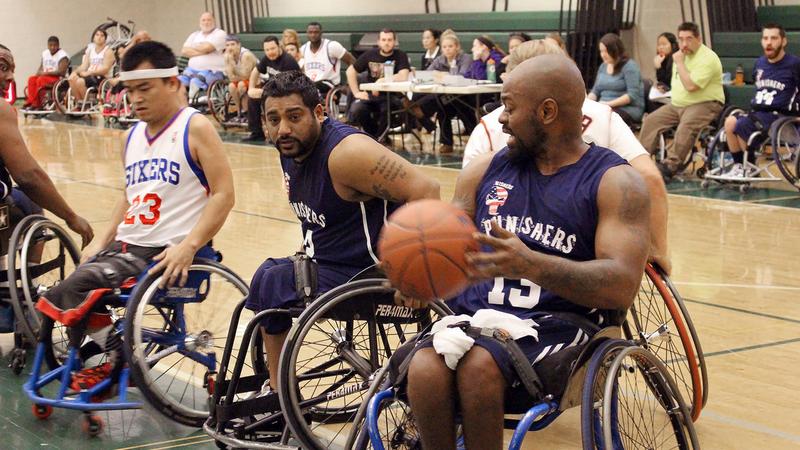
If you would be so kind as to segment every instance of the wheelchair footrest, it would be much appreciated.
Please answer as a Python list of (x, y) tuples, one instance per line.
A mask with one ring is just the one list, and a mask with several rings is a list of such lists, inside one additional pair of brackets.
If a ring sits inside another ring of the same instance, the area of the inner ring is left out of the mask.
[[(269, 374), (257, 374), (255, 375), (241, 377), (237, 380), (235, 393), (239, 393), (259, 391), (264, 383), (269, 379)], [(220, 393), (220, 397), (224, 397), (226, 395), (228, 387), (234, 380), (224, 380), (215, 382), (214, 391)]]
[(277, 395), (274, 394), (263, 397), (259, 397), (235, 402), (229, 405), (215, 405), (215, 417), (218, 423), (224, 423), (232, 419), (248, 417), (259, 414), (267, 414), (276, 412), (281, 410), (279, 399)]

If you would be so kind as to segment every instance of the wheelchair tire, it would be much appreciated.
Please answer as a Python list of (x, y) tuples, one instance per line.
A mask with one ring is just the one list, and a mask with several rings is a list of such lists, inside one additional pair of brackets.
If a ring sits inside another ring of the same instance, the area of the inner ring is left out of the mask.
[[(322, 424), (343, 423), (338, 432), (328, 427), (325, 434), (339, 436), (345, 434), (346, 421), (350, 421), (356, 414), (373, 378), (393, 351), (394, 338), (398, 345), (419, 332), (430, 323), (430, 311), (440, 317), (448, 314), (435, 304), (431, 309), (406, 322), (389, 319), (375, 320), (381, 314), (379, 308), (392, 304), (393, 289), (382, 286), (385, 279), (362, 279), (340, 286), (322, 295), (305, 309), (290, 330), (282, 350), (278, 381), (281, 406), (287, 423), (294, 436), (304, 449), (323, 449), (328, 446), (313, 431)], [(330, 360), (320, 363), (317, 358), (330, 349)], [(311, 333), (316, 335), (310, 342), (304, 341)], [(312, 423), (306, 421), (306, 414), (311, 415)], [(322, 347), (315, 356), (309, 357), (309, 352), (313, 353)], [(355, 336), (363, 330), (367, 336)], [(300, 365), (314, 361), (311, 367)], [(358, 302), (345, 303), (354, 297)], [(329, 384), (320, 381), (333, 378)]]
[(775, 131), (771, 137), (771, 141), (774, 160), (784, 178), (794, 187), (800, 190), (800, 131), (798, 128), (798, 118), (792, 117), (780, 118), (772, 127)]
[(208, 90), (208, 108), (210, 109), (213, 116), (217, 121), (221, 125), (225, 128), (227, 123), (230, 118), (229, 108), (233, 102), (228, 87), (228, 82), (224, 80), (217, 80), (212, 83)]
[[(229, 321), (219, 319), (228, 318), (227, 309), (236, 305), (232, 298), (248, 296), (248, 288), (244, 281), (224, 266), (214, 261), (197, 257), (189, 269), (189, 285), (160, 290), (161, 275), (148, 275), (137, 283), (128, 302), (123, 328), (124, 334), (123, 344), (133, 383), (153, 407), (177, 423), (200, 428), (209, 415), (209, 392), (202, 387), (207, 381), (208, 372), (217, 370), (217, 352), (222, 350), (227, 338)], [(168, 385), (162, 378), (174, 370), (174, 375)], [(182, 370), (187, 360), (191, 366), (189, 371)], [(198, 281), (196, 287), (191, 286), (193, 276)], [(172, 391), (175, 380), (181, 380), (177, 387)], [(215, 298), (207, 298), (216, 292)]]
[(329, 90), (325, 99), (325, 109), (328, 116), (329, 117), (336, 120), (341, 121), (347, 113), (348, 105), (348, 99), (350, 95), (350, 88), (346, 85), (339, 85)]
[(677, 291), (666, 282), (667, 278), (665, 274), (654, 266), (647, 264), (641, 287), (628, 314), (628, 326), (624, 328), (628, 337), (641, 346), (648, 349), (664, 363), (690, 408), (692, 420), (697, 420), (707, 397), (707, 377), (705, 361), (699, 339), (683, 302), (675, 295)]
[[(58, 225), (41, 215), (32, 215), (24, 218), (15, 228), (10, 240), (13, 247), (8, 254), (8, 269), (9, 291), (15, 314), (28, 341), (37, 342), (41, 323), (40, 315), (35, 308), (36, 303), (42, 293), (64, 280), (80, 263), (80, 251), (65, 230)], [(32, 260), (36, 258), (31, 251), (34, 245), (42, 243), (42, 261), (35, 264)], [(55, 240), (58, 245), (48, 245)]]
[[(661, 448), (689, 450), (698, 449), (699, 445), (689, 411), (666, 368), (658, 357), (642, 347), (634, 346), (620, 349), (615, 355), (607, 370), (603, 388), (602, 403), (602, 448), (640, 448), (657, 449)], [(668, 438), (670, 430), (674, 439)]]
[(68, 79), (66, 78), (62, 78), (53, 85), (52, 92), (52, 97), (54, 101), (55, 110), (60, 113), (66, 115), (69, 108), (69, 98), (71, 94)]

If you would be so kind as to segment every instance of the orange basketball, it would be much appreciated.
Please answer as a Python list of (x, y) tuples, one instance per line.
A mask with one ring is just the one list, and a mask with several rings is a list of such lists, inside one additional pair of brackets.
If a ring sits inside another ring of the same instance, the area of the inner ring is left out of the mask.
[(393, 285), (404, 295), (422, 300), (445, 299), (461, 293), (469, 284), (466, 268), (465, 253), (478, 251), (479, 246), (473, 235), (477, 230), (465, 212), (449, 204), (439, 200), (421, 200), (406, 204), (390, 216), (381, 233), (378, 244), (379, 255), (386, 274)]

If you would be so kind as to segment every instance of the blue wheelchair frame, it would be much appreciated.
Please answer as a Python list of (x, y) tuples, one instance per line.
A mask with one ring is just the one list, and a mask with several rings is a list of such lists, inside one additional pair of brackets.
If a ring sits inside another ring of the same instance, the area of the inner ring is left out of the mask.
[[(130, 367), (123, 367), (119, 377), (119, 393), (116, 401), (91, 402), (92, 398), (104, 392), (111, 387), (112, 379), (106, 379), (91, 388), (78, 393), (68, 392), (73, 371), (82, 369), (78, 348), (69, 346), (67, 359), (61, 367), (42, 373), (41, 368), (45, 358), (46, 344), (40, 340), (36, 348), (33, 370), (30, 377), (23, 386), (24, 392), (36, 405), (56, 407), (83, 411), (137, 409), (143, 406), (143, 402), (131, 401), (127, 397), (130, 375)], [(163, 334), (147, 331), (147, 338), (160, 346), (170, 347), (207, 367), (211, 373), (216, 370), (216, 358), (214, 354), (206, 355), (186, 349), (185, 321), (182, 304), (188, 303), (203, 302), (209, 289), (210, 274), (205, 273), (190, 272), (185, 286), (158, 290), (159, 299), (163, 304), (175, 306), (177, 331)], [(131, 288), (121, 288), (113, 291), (114, 303), (125, 307), (129, 300), (135, 296), (141, 284), (137, 284)], [(219, 262), (222, 256), (208, 245), (198, 251), (194, 257)], [(40, 394), (42, 388), (57, 380), (62, 382), (54, 399)], [(152, 263), (135, 279), (142, 280), (156, 263)], [(115, 331), (121, 332), (119, 321), (115, 326)], [(178, 295), (170, 295), (174, 291)]]

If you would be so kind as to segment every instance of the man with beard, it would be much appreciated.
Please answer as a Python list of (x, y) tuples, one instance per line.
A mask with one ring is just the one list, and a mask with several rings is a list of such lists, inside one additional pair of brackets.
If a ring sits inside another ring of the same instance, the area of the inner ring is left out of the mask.
[[(728, 146), (734, 161), (734, 166), (725, 174), (734, 177), (748, 176), (750, 171), (745, 168), (743, 150), (748, 150), (748, 162), (755, 164), (755, 151), (768, 137), (768, 131), (772, 123), (783, 115), (797, 116), (800, 112), (800, 99), (797, 94), (800, 89), (800, 57), (786, 53), (787, 40), (785, 30), (779, 24), (768, 24), (763, 27), (761, 42), (764, 53), (755, 63), (753, 77), (757, 90), (751, 102), (751, 112), (746, 115), (726, 117), (725, 128)], [(760, 131), (760, 136), (748, 145), (750, 136)]]
[[(343, 284), (359, 272), (377, 263), (376, 250), (378, 235), (387, 216), (405, 202), (426, 198), (439, 198), (439, 186), (436, 181), (359, 130), (325, 117), (318, 90), (310, 79), (298, 70), (274, 75), (264, 87), (264, 129), (279, 151), (285, 186), (290, 204), (300, 221), (303, 239), (302, 253), (317, 264), (318, 294)], [(267, 309), (287, 307), (301, 303), (295, 287), (294, 258), (269, 258), (257, 270), (253, 277), (246, 307), (257, 312)], [(289, 315), (270, 315), (262, 323), (269, 368), (278, 368), (281, 349), (291, 324)], [(273, 395), (275, 410), (279, 408), (276, 389), (277, 380), (270, 377), (269, 386), (265, 385), (261, 395)]]
[(673, 69), (671, 85), (671, 102), (645, 117), (640, 134), (641, 144), (652, 154), (658, 149), (660, 133), (677, 126), (673, 142), (667, 149), (667, 157), (658, 166), (666, 182), (670, 181), (675, 174), (682, 169), (686, 157), (694, 146), (696, 137), (703, 128), (717, 118), (725, 101), (722, 83), (722, 67), (719, 57), (709, 48), (701, 43), (699, 28), (695, 23), (687, 22), (678, 26), (679, 51), (673, 53)]
[[(600, 327), (616, 321), (616, 315), (630, 306), (640, 284), (648, 251), (649, 205), (647, 188), (637, 172), (613, 151), (583, 142), (581, 125), (584, 84), (577, 66), (564, 55), (548, 54), (520, 63), (506, 79), (501, 96), (505, 109), (499, 120), (510, 137), (506, 149), (479, 156), (462, 171), (455, 188), (454, 202), (465, 209), (482, 232), (474, 235), (486, 251), (467, 254), (468, 272), (476, 282), (460, 295), (446, 302), (456, 314), (483, 315), (506, 313), (496, 328), (502, 328), (515, 322), (532, 327), (531, 334), (514, 341), (533, 367), (545, 358), (587, 342)], [(480, 334), (456, 364), (448, 365), (433, 340), (425, 338), (414, 346), (407, 374), (407, 392), (425, 449), (456, 449), (455, 418), (461, 416), (466, 449), (496, 449), (502, 446), (504, 411), (522, 412), (534, 403), (514, 365), (525, 363), (511, 357), (503, 342)], [(562, 390), (570, 364), (553, 378)], [(423, 302), (398, 295), (397, 300), (409, 306), (418, 306)]]
[[(52, 181), (29, 152), (19, 130), (16, 110), (0, 95), (0, 249), (5, 253), (14, 223), (26, 215), (41, 213), (43, 207), (65, 221), (69, 228), (80, 235), (84, 248), (93, 238), (93, 230), (89, 223), (83, 218), (75, 213), (56, 189)], [(13, 55), (7, 47), (0, 45), (0, 92), (4, 92), (14, 77), (15, 65)], [(19, 188), (12, 188), (12, 180), (17, 184)]]

